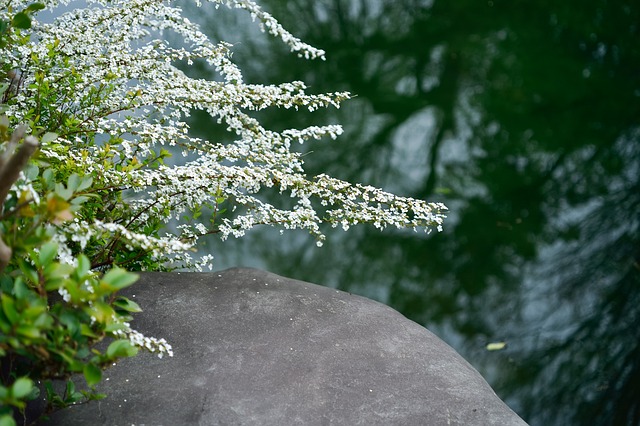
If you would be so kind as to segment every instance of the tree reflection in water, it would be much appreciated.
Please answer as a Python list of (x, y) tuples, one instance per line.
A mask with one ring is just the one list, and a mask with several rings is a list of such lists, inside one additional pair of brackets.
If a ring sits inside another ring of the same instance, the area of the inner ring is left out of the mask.
[[(505, 400), (531, 424), (640, 424), (640, 48), (640, 5), (631, 1), (586, 0), (574, 5), (546, 1), (344, 0), (263, 0), (263, 4), (293, 33), (328, 52), (327, 63), (308, 63), (290, 56), (261, 36), (226, 32), (223, 38), (238, 41), (235, 56), (251, 82), (307, 81), (315, 92), (349, 90), (359, 96), (340, 111), (327, 112), (324, 119), (345, 124), (346, 134), (335, 144), (306, 146), (309, 173), (327, 172), (338, 177), (381, 186), (408, 195), (446, 203), (452, 211), (444, 233), (425, 237), (412, 233), (355, 228), (347, 234), (333, 233), (322, 250), (305, 237), (258, 232), (239, 242), (211, 243), (222, 265), (242, 263), (257, 264), (281, 274), (335, 286), (381, 300), (437, 332), (476, 366)], [(310, 118), (280, 110), (262, 113), (276, 128), (299, 126)], [(505, 350), (489, 353), (484, 345), (491, 341), (507, 341)], [(214, 126), (199, 119), (193, 123), (197, 131), (211, 132)]]

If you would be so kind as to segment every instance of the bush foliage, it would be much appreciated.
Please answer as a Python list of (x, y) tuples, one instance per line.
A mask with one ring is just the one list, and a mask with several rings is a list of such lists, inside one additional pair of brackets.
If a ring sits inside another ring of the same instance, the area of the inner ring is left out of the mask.
[[(264, 128), (251, 114), (267, 107), (315, 109), (340, 105), (349, 93), (308, 94), (302, 81), (267, 86), (247, 84), (231, 59), (230, 44), (212, 42), (173, 5), (150, 0), (60, 1), (52, 0), (42, 3), (0, 0), (0, 96), (0, 325), (0, 426), (15, 424), (12, 416), (43, 391), (50, 411), (76, 402), (103, 397), (92, 389), (100, 382), (103, 369), (118, 359), (135, 355), (139, 349), (172, 356), (171, 347), (165, 340), (143, 336), (130, 327), (131, 315), (140, 311), (139, 305), (117, 293), (138, 279), (132, 271), (211, 267), (211, 254), (193, 258), (199, 238), (210, 234), (239, 237), (257, 224), (309, 231), (320, 246), (325, 237), (321, 225), (348, 227), (360, 223), (427, 230), (442, 227), (444, 205), (396, 196), (369, 186), (344, 182), (325, 175), (309, 177), (304, 173), (302, 156), (291, 148), (292, 144), (339, 135), (343, 130), (336, 124), (275, 132)], [(309, 59), (324, 58), (324, 52), (297, 40), (252, 1), (211, 1), (215, 4), (246, 10), (268, 34), (278, 37), (296, 53)], [(187, 120), (192, 110), (205, 110), (235, 136), (231, 144), (190, 136)], [(212, 81), (192, 78), (180, 70), (198, 61), (216, 69), (219, 77)], [(78, 391), (70, 380), (62, 393), (56, 393), (49, 380), (66, 380), (76, 373), (83, 374), (90, 391)], [(276, 189), (283, 197), (283, 207), (264, 202), (262, 193)], [(50, 23), (38, 22), (35, 13), (44, 10), (52, 16)], [(181, 42), (174, 46), (166, 40), (169, 31)], [(173, 153), (183, 153), (183, 162), (171, 157)], [(105, 339), (109, 340), (100, 351), (95, 344)]]

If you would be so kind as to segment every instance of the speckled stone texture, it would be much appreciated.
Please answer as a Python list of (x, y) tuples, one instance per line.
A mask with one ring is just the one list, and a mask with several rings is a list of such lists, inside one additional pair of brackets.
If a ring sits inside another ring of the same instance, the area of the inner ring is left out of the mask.
[(175, 357), (160, 359), (147, 353), (124, 361), (106, 371), (99, 390), (108, 394), (106, 399), (57, 412), (46, 424), (66, 426), (125, 425), (371, 425), (526, 425), (523, 421), (500, 400), (481, 376), (457, 353), (429, 331), (386, 306), (365, 298), (257, 270), (236, 268), (216, 273), (147, 273), (125, 293), (141, 305), (145, 312), (137, 314), (132, 326), (147, 336), (164, 337), (173, 345)]

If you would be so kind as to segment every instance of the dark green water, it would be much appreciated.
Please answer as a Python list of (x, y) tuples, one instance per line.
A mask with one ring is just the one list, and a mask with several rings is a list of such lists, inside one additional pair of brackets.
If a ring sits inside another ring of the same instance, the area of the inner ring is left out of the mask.
[[(333, 122), (343, 123), (346, 133), (337, 141), (322, 141), (304, 147), (309, 174), (327, 173), (351, 181), (377, 185), (401, 194), (446, 203), (451, 211), (444, 233), (425, 235), (391, 230), (381, 233), (373, 229), (328, 230), (329, 241), (320, 250), (306, 234), (281, 234), (272, 230), (257, 230), (243, 239), (209, 243), (220, 268), (237, 265), (259, 266), (284, 275), (331, 286), (380, 300), (433, 331), (463, 354), (486, 378), (502, 398), (531, 425), (640, 425), (640, 2), (617, 0), (550, 1), (266, 0), (262, 3), (293, 33), (328, 52), (327, 62), (307, 62), (287, 53), (281, 45), (254, 31), (237, 30), (249, 24), (237, 14), (211, 10), (199, 15), (211, 36), (237, 43), (234, 58), (241, 66), (249, 83), (277, 83), (296, 79), (306, 81), (314, 92), (346, 90), (358, 95), (341, 109), (308, 115), (269, 110), (260, 117), (274, 129)], [(198, 114), (193, 124), (197, 133), (218, 136), (215, 125)], [(503, 351), (487, 351), (487, 342), (507, 342)]]

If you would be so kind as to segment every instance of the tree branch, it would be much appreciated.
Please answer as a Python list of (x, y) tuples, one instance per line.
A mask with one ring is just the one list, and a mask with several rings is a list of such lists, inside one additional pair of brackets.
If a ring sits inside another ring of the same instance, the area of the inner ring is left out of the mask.
[(0, 240), (0, 274), (8, 264), (10, 260), (12, 255), (12, 251), (11, 248), (6, 245), (2, 239), (1, 237)]
[[(7, 161), (4, 159), (0, 173), (0, 205), (3, 205), (11, 187), (18, 178), (20, 173), (27, 163), (29, 159), (37, 149), (39, 144), (38, 140), (32, 136), (27, 136), (19, 150)], [(14, 139), (13, 135), (8, 150), (16, 149), (12, 145)]]
[[(19, 177), (20, 173), (26, 165), (29, 159), (34, 153), (38, 147), (39, 143), (35, 137), (31, 136), (25, 137), (23, 142), (18, 151), (14, 154), (15, 149), (18, 143), (23, 137), (26, 130), (26, 126), (20, 125), (13, 133), (6, 149), (0, 160), (0, 212), (2, 211), (7, 196), (11, 187)], [(9, 262), (11, 258), (12, 252), (11, 248), (3, 241), (0, 234), (0, 272), (2, 272)]]

